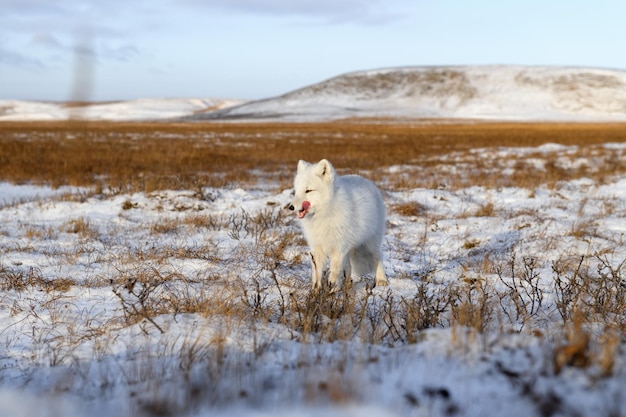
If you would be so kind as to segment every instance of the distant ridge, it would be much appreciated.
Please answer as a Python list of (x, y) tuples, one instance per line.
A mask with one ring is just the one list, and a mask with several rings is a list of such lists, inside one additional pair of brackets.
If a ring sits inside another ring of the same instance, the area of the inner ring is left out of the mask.
[(354, 118), (425, 120), (462, 119), (466, 120), (626, 122), (626, 71), (594, 68), (507, 66), (433, 66), (390, 68), (347, 73), (276, 97), (253, 101), (233, 100), (214, 98), (146, 99), (111, 102), (74, 103), (8, 100), (0, 100), (0, 121), (63, 120), (73, 119), (117, 121), (227, 121), (231, 120), (308, 122)]
[(357, 117), (408, 118), (452, 118), (498, 120), (578, 121), (626, 121), (626, 71), (603, 69), (567, 67), (487, 66), (440, 66), (436, 67), (409, 67), (382, 69), (349, 73), (272, 98), (251, 102), (188, 118), (194, 120), (237, 119), (311, 121)]
[(99, 102), (53, 102), (14, 100), (0, 100), (0, 121), (55, 121), (72, 119), (87, 120), (124, 121), (165, 120), (210, 112), (230, 106), (243, 103), (243, 100), (214, 99), (210, 98), (206, 99), (195, 98), (183, 99), (159, 98), (155, 99), (142, 99), (123, 101)]

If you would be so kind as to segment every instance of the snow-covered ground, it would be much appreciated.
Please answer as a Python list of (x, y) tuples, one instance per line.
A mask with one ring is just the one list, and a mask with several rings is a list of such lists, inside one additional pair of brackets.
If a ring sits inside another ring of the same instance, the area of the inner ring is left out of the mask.
[(519, 121), (626, 121), (626, 71), (605, 69), (565, 67), (489, 66), (444, 66), (393, 68), (349, 73), (275, 97), (247, 102), (240, 100), (204, 99), (147, 99), (75, 106), (59, 103), (0, 100), (0, 121), (53, 120), (77, 119), (98, 120), (150, 120), (180, 118), (195, 120), (317, 121), (357, 117), (374, 118), (512, 120)]
[[(263, 189), (226, 188), (129, 194), (92, 194), (83, 189), (52, 190), (0, 183), (0, 416), (119, 416), (142, 415), (201, 416), (483, 416), (614, 416), (626, 409), (626, 351), (619, 335), (626, 321), (620, 313), (626, 267), (626, 177), (607, 176), (601, 181), (582, 178), (532, 188), (488, 186), (388, 189), (382, 184), (389, 215), (384, 251), (390, 287), (370, 289), (371, 278), (358, 278), (352, 287), (320, 298), (310, 291), (307, 249), (293, 214), (283, 208), (291, 193), (266, 183)], [(523, 162), (543, 171), (550, 160), (563, 167), (586, 165), (589, 169), (626, 157), (624, 144), (597, 145), (583, 161), (575, 148), (549, 144), (538, 148), (474, 150), (469, 157), (504, 163), (497, 175), (507, 175)], [(441, 169), (464, 169), (458, 155), (443, 155)], [(393, 175), (422, 175), (408, 167), (391, 167)], [(577, 320), (579, 310), (587, 315)]]
[(96, 102), (84, 105), (70, 105), (60, 102), (46, 102), (11, 100), (0, 100), (0, 121), (48, 121), (73, 119), (123, 121), (172, 119), (207, 112), (212, 112), (216, 110), (243, 103), (243, 100), (213, 99), (201, 99), (141, 99), (126, 101), (100, 103)]

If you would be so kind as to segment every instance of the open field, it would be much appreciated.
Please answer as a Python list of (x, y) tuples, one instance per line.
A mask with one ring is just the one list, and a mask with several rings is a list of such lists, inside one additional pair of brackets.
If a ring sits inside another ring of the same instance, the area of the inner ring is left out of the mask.
[[(0, 125), (0, 178), (7, 181), (85, 186), (102, 185), (125, 191), (151, 191), (159, 189), (192, 189), (205, 186), (248, 186), (266, 178), (288, 187), (292, 176), (291, 168), (298, 159), (318, 160), (331, 155), (335, 165), (359, 171), (368, 171), (384, 180), (395, 181), (383, 172), (390, 166), (411, 166), (429, 171), (433, 167), (449, 164), (457, 165), (457, 161), (442, 161), (442, 156), (468, 156), (463, 164), (469, 164), (462, 177), (446, 171), (444, 180), (452, 186), (461, 186), (467, 181), (466, 174), (483, 176), (483, 166), (488, 171), (507, 161), (472, 161), (472, 149), (507, 147), (535, 147), (545, 143), (579, 146), (580, 158), (595, 145), (626, 140), (626, 124), (560, 124), (504, 123), (395, 125), (387, 123), (354, 123), (344, 122), (309, 124), (266, 123), (258, 124), (168, 124), (164, 123), (44, 122), (14, 123), (5, 122)], [(549, 169), (544, 172), (520, 169), (521, 177), (492, 176), (491, 180), (505, 184), (527, 179), (529, 186), (588, 175), (597, 176), (616, 174), (626, 169), (626, 161), (612, 160), (610, 164), (594, 167), (595, 172), (585, 172), (585, 165), (578, 170)], [(407, 186), (429, 186), (428, 181), (439, 180), (431, 174), (415, 176)], [(392, 182), (391, 187), (401, 186)]]
[[(402, 124), (345, 121), (313, 124), (192, 124), (73, 122), (0, 124), (0, 415), (36, 416), (44, 407), (52, 415), (93, 416), (317, 415), (542, 416), (621, 416), (626, 405), (623, 389), (626, 377), (626, 124), (572, 124), (490, 123)], [(389, 212), (384, 250), (389, 288), (372, 288), (372, 277), (358, 277), (337, 293), (310, 291), (308, 251), (292, 212), (285, 210), (298, 158), (313, 161), (327, 157), (341, 173), (359, 173), (374, 180), (382, 191)]]

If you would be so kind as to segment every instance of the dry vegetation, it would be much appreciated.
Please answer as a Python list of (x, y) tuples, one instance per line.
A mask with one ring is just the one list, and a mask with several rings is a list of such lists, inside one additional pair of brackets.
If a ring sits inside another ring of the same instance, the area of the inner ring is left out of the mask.
[[(470, 150), (478, 148), (517, 147), (537, 146), (546, 143), (580, 146), (581, 157), (593, 152), (593, 145), (626, 140), (625, 125), (480, 123), (476, 124), (407, 124), (338, 122), (318, 124), (199, 124), (66, 122), (42, 123), (4, 123), (0, 124), (0, 178), (6, 181), (88, 186), (98, 185), (122, 192), (167, 189), (197, 189), (204, 186), (222, 186), (250, 184), (263, 179), (276, 180), (287, 188), (291, 181), (291, 167), (303, 156), (312, 161), (331, 156), (335, 166), (363, 172), (368, 170), (377, 180), (388, 180), (390, 188), (437, 187), (441, 181), (454, 188), (474, 184), (494, 186), (504, 185), (532, 186), (585, 176), (595, 179), (626, 171), (626, 161), (619, 159), (610, 160), (593, 171), (584, 166), (566, 169), (551, 160), (541, 172), (519, 160), (511, 175), (501, 176), (501, 168), (506, 161), (476, 159)], [(385, 168), (398, 165), (418, 167), (421, 175), (390, 175), (385, 173)], [(465, 166), (462, 172), (451, 168)], [(458, 155), (454, 160), (442, 156)], [(446, 166), (451, 167), (437, 175)]]
[[(443, 267), (425, 262), (423, 269), (405, 271), (393, 277), (396, 282), (412, 284), (411, 293), (373, 290), (367, 279), (345, 284), (342, 292), (310, 292), (305, 244), (294, 220), (274, 200), (258, 212), (211, 213), (210, 205), (217, 198), (206, 193), (207, 187), (289, 189), (297, 160), (328, 157), (340, 171), (362, 172), (375, 179), (388, 194), (416, 188), (451, 190), (474, 186), (489, 188), (513, 186), (527, 190), (530, 199), (541, 185), (558, 195), (560, 182), (585, 177), (599, 184), (626, 172), (626, 157), (601, 145), (613, 142), (626, 142), (626, 126), (581, 124), (422, 124), (359, 123), (343, 122), (316, 124), (14, 123), (0, 123), (0, 181), (90, 187), (96, 197), (121, 195), (119, 225), (106, 227), (83, 215), (69, 216), (60, 225), (20, 224), (19, 236), (2, 251), (42, 256), (49, 270), (0, 259), (0, 300), (19, 320), (20, 332), (35, 348), (31, 360), (39, 364), (77, 366), (76, 379), (94, 377), (75, 363), (86, 342), (91, 344), (94, 357), (104, 360), (124, 330), (138, 327), (145, 336), (165, 334), (188, 314), (220, 321), (221, 331), (185, 336), (184, 340), (160, 338), (161, 351), (142, 357), (130, 342), (126, 350), (145, 360), (126, 376), (128, 385), (135, 387), (128, 400), (144, 415), (178, 415), (194, 412), (199, 405), (222, 406), (237, 401), (258, 405), (266, 393), (292, 401), (293, 387), (266, 387), (255, 364), (271, 343), (257, 328), (270, 324), (282, 326), (293, 340), (309, 343), (358, 341), (379, 346), (403, 346), (420, 342), (424, 328), (467, 329), (478, 338), (487, 333), (502, 334), (512, 331), (549, 339), (553, 349), (528, 373), (510, 377), (513, 383), (547, 374), (557, 375), (566, 367), (593, 369), (594, 377), (609, 377), (614, 371), (619, 344), (626, 334), (626, 260), (613, 259), (620, 237), (602, 240), (609, 246), (582, 254), (565, 251), (556, 259), (541, 257), (565, 238), (542, 231), (532, 239), (543, 242), (542, 253), (527, 253), (523, 243), (500, 251), (486, 249), (480, 238), (460, 231), (445, 244), (458, 245), (462, 272), (453, 281), (442, 278)], [(348, 354), (325, 367), (335, 370), (324, 380), (309, 376), (320, 365), (312, 354), (302, 354), (288, 372), (297, 374), (284, 382), (301, 384), (303, 401), (343, 403), (363, 396), (347, 367), (375, 363), (381, 359), (371, 353)], [(409, 200), (390, 203), (388, 212), (408, 223), (423, 222), (423, 236), (413, 237), (419, 247), (402, 247), (403, 228), (389, 225), (389, 257), (408, 262), (418, 253), (428, 252), (427, 241), (448, 219), (432, 214), (424, 202)], [(453, 219), (459, 224), (483, 218), (519, 219), (519, 231), (544, 220), (538, 211), (503, 212), (489, 199), (466, 209)], [(118, 303), (116, 313), (105, 317), (96, 307), (86, 309), (74, 299), (103, 289)], [(579, 216), (566, 236), (577, 243), (594, 236), (594, 221), (584, 214), (590, 201), (580, 201)], [(131, 194), (140, 192), (164, 203), (151, 211), (161, 214), (141, 223), (125, 222), (140, 205)], [(226, 339), (242, 328), (254, 335), (254, 347), (237, 355), (226, 355)], [(518, 157), (497, 157), (499, 148), (536, 147), (546, 143), (576, 146), (566, 151), (535, 150)], [(172, 203), (154, 191), (189, 190), (189, 203)], [(103, 395), (110, 395), (116, 382), (99, 375)], [(529, 384), (523, 394), (538, 403), (547, 400)], [(57, 247), (46, 243), (65, 233), (72, 244)], [(601, 208), (606, 216), (622, 209), (607, 199)], [(85, 276), (73, 276), (65, 270), (80, 264)], [(180, 266), (186, 260), (198, 263), (194, 273)], [(548, 273), (553, 281), (548, 287), (539, 279)], [(18, 340), (4, 340), (6, 346), (18, 345)], [(476, 153), (476, 149), (491, 149), (491, 153)], [(165, 357), (174, 359), (166, 364), (158, 361)], [(175, 325), (162, 318), (174, 316)], [(407, 394), (407, 401), (420, 402)]]

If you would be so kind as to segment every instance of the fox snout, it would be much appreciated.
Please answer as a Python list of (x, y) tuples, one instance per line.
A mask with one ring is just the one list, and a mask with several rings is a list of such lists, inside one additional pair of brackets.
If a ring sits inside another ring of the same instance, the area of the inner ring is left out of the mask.
[[(311, 205), (312, 204), (308, 201), (303, 201), (301, 209), (299, 209), (297, 214), (300, 219), (304, 218), (304, 217), (307, 213), (308, 212)], [(296, 207), (292, 204), (289, 205), (289, 210), (294, 211)]]

